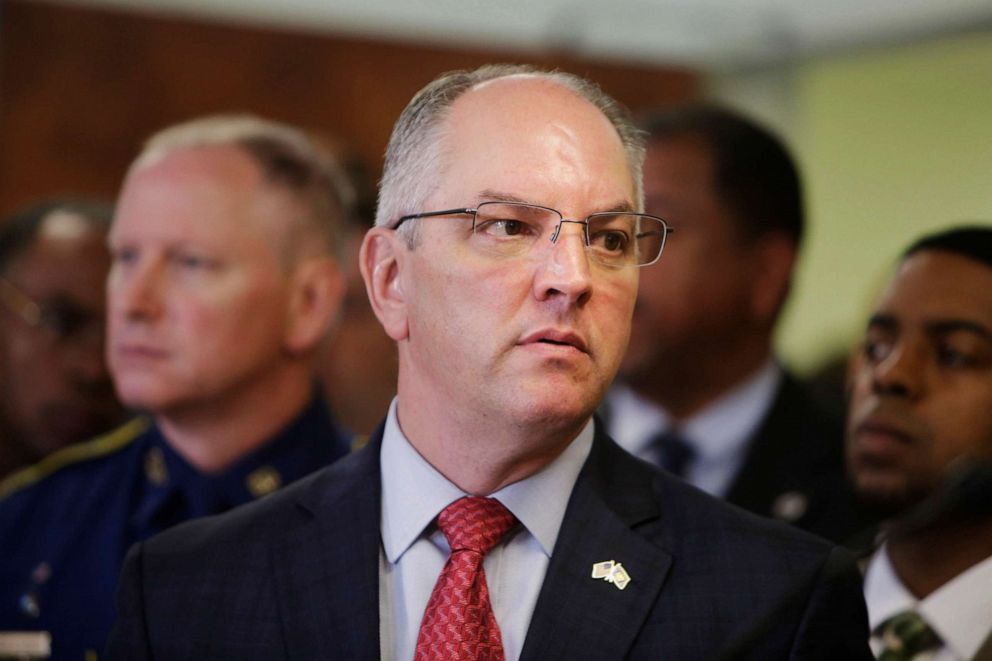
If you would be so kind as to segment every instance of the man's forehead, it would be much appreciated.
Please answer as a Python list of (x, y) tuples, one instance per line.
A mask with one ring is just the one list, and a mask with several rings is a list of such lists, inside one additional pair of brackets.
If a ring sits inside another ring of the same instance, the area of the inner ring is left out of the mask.
[(274, 247), (285, 239), (293, 222), (301, 215), (297, 199), (282, 187), (266, 184), (260, 168), (244, 150), (227, 144), (178, 149), (146, 162), (130, 173), (124, 187), (111, 228), (109, 241), (112, 246), (125, 242), (142, 241), (189, 245), (199, 244), (232, 250), (249, 237), (262, 237)]
[(906, 323), (932, 324), (954, 319), (969, 320), (992, 329), (992, 268), (972, 259), (946, 252), (925, 251), (910, 256), (901, 263), (877, 305), (875, 317), (887, 317)]
[(468, 91), (453, 103), (442, 129), (443, 151), (441, 188), (471, 188), (472, 195), (488, 188), (504, 189), (534, 203), (553, 204), (550, 199), (530, 199), (526, 189), (540, 186), (542, 181), (583, 185), (594, 179), (607, 204), (614, 204), (618, 196), (633, 203), (634, 187), (624, 147), (614, 125), (594, 104), (559, 83), (535, 76), (516, 76), (497, 79)]

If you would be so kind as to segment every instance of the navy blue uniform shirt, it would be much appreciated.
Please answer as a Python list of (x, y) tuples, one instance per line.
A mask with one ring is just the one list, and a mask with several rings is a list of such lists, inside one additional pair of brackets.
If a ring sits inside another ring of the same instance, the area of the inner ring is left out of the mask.
[(166, 443), (158, 428), (146, 419), (135, 420), (106, 436), (61, 451), (16, 477), (29, 482), (0, 499), (0, 630), (41, 630), (51, 632), (53, 659), (93, 659), (102, 649), (115, 617), (114, 595), (123, 559), (130, 546), (180, 522), (196, 517), (219, 513), (265, 495), (336, 460), (349, 451), (350, 439), (335, 423), (318, 393), (305, 410), (272, 439), (219, 474), (200, 474)]

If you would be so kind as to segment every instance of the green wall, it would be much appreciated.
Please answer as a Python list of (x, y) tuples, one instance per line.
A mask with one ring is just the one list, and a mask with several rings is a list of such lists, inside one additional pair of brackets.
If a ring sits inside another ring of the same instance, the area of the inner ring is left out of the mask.
[[(779, 334), (779, 346), (786, 360), (802, 371), (813, 368), (833, 352), (841, 351), (857, 340), (869, 307), (901, 249), (920, 233), (966, 220), (992, 225), (992, 31), (850, 55), (815, 58), (776, 72), (763, 72), (750, 92), (774, 89), (777, 99), (737, 97), (757, 113), (784, 132), (803, 165), (811, 226), (792, 298)], [(769, 116), (769, 105), (778, 106), (777, 116)], [(769, 86), (769, 78), (781, 84)]]

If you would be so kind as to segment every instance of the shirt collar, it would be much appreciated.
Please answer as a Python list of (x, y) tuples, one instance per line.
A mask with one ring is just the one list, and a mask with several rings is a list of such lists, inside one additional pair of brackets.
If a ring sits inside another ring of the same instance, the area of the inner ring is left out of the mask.
[[(448, 480), (422, 457), (404, 436), (396, 415), (397, 399), (394, 398), (388, 412), (383, 437), (380, 460), (382, 475), (382, 499), (383, 507), (381, 525), (384, 552), (389, 563), (396, 563), (446, 506), (467, 494)], [(572, 489), (591, 448), (594, 434), (594, 424), (591, 418), (581, 432), (558, 457), (536, 474), (507, 486), (491, 494), (511, 511), (541, 546), (546, 555), (550, 557), (556, 541)]]
[[(773, 359), (769, 359), (759, 370), (686, 421), (679, 429), (683, 438), (692, 445), (699, 460), (707, 462), (719, 462), (724, 456), (732, 456), (741, 451), (771, 407), (783, 377), (782, 370)], [(645, 399), (623, 384), (616, 384), (610, 395), (610, 417), (618, 438), (637, 439), (626, 445), (633, 454), (640, 454), (651, 444), (657, 433), (666, 431), (672, 427), (672, 417), (663, 409)]]
[(781, 369), (770, 359), (764, 366), (747, 379), (723, 395), (713, 403), (689, 419), (682, 427), (682, 433), (694, 447), (701, 461), (718, 460), (723, 456), (736, 454), (744, 447), (772, 405), (782, 378)]
[(173, 449), (156, 424), (150, 429), (143, 459), (147, 486), (143, 505), (139, 510), (139, 519), (149, 520), (178, 492), (182, 492), (190, 509), (185, 515), (199, 516), (218, 512), (265, 495), (330, 463), (347, 452), (348, 444), (347, 435), (333, 422), (319, 387), (315, 389), (310, 402), (301, 412), (261, 446), (220, 472), (207, 474), (198, 471)]
[(988, 613), (992, 612), (992, 556), (969, 568), (922, 600), (917, 600), (900, 581), (888, 557), (887, 546), (883, 545), (872, 557), (865, 576), (865, 595), (868, 606), (870, 627), (873, 632), (889, 618), (902, 611), (913, 610), (921, 614), (949, 648), (960, 658), (972, 658), (990, 632)]

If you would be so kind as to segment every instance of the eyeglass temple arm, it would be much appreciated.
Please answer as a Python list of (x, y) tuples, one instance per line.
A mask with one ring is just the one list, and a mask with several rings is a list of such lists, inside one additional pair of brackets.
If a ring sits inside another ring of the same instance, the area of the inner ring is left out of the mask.
[(471, 208), (457, 208), (437, 211), (412, 214), (401, 216), (393, 226), (394, 230), (408, 220), (431, 217), (462, 214), (472, 214), (476, 213), (477, 209)]

